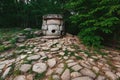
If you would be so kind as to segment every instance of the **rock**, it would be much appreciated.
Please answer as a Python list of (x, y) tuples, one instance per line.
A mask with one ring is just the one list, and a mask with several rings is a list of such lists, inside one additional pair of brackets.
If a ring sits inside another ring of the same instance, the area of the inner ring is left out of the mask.
[(93, 79), (87, 76), (82, 76), (84, 77), (78, 77), (71, 80), (93, 80)]
[(73, 63), (68, 63), (68, 67), (74, 66), (75, 65), (79, 63), (75, 62), (71, 62)]
[(80, 76), (82, 75), (78, 72), (72, 72), (71, 74), (71, 78), (75, 78)]
[(62, 73), (64, 69), (62, 68), (56, 68), (55, 73), (62, 75), (60, 74)]
[(59, 55), (63, 56), (65, 53), (63, 52), (59, 52)]
[(11, 67), (8, 67), (4, 72), (2, 76), (3, 79), (8, 75), (11, 69)]
[(14, 53), (16, 54), (20, 54), (24, 52), (23, 48), (22, 50), (15, 50)]
[(45, 60), (49, 57), (45, 56), (40, 58), (41, 60)]
[(27, 55), (21, 55), (17, 57), (15, 61), (17, 62), (27, 57)]
[(67, 60), (68, 58), (68, 56), (64, 56), (63, 59)]
[(5, 64), (0, 64), (0, 70), (2, 70), (5, 66)]
[(99, 68), (95, 66), (94, 67), (93, 65), (92, 70), (96, 72), (94, 73), (98, 73), (99, 72)]
[(67, 48), (68, 51), (72, 51), (72, 52), (76, 50), (70, 47)]
[(49, 49), (49, 47), (42, 47), (43, 52), (44, 51), (48, 51)]
[(18, 76), (17, 76), (13, 79), (16, 80), (26, 80), (25, 76), (24, 75), (20, 75)]
[(110, 71), (111, 70), (110, 67), (103, 66), (102, 69), (102, 70), (106, 72), (106, 71)]
[(2, 42), (3, 45), (7, 45), (11, 44), (10, 41), (6, 41)]
[(63, 68), (64, 67), (64, 63), (60, 63), (58, 66), (59, 68)]
[(37, 63), (35, 64), (34, 64), (32, 69), (34, 72), (41, 73), (45, 72), (47, 69), (47, 65), (44, 63)]
[(38, 60), (40, 57), (40, 55), (33, 55), (29, 57), (28, 56), (27, 60)]
[(120, 68), (120, 63), (119, 65), (116, 65), (114, 66)]
[(117, 72), (116, 74), (119, 78), (120, 76), (120, 72)]
[(64, 80), (70, 80), (70, 70), (68, 69), (66, 69), (61, 76), (61, 79)]
[(39, 49), (34, 49), (34, 51), (35, 53), (39, 52)]
[(19, 48), (21, 48), (25, 47), (25, 44), (22, 44), (18, 45)]
[(57, 48), (51, 48), (51, 51), (57, 51), (61, 48), (55, 47)]
[(79, 72), (82, 72), (80, 73), (86, 76), (88, 76), (94, 78), (96, 77), (96, 74), (91, 71), (90, 69), (85, 68), (83, 69)]
[(106, 80), (105, 77), (105, 76), (98, 75), (100, 76), (96, 77), (98, 78), (94, 80)]
[(61, 44), (57, 44), (58, 49), (59, 48), (62, 48), (62, 45)]
[(46, 75), (47, 76), (52, 74), (54, 70), (50, 69), (48, 69)]
[(3, 64), (9, 65), (7, 64), (11, 64), (16, 60), (14, 59), (10, 59), (12, 60), (7, 60), (0, 62), (0, 65), (2, 65), (1, 68), (5, 65)]
[(54, 75), (52, 76), (53, 80), (60, 80), (60, 77), (58, 75)]
[(31, 65), (29, 64), (25, 64), (21, 65), (21, 66), (19, 70), (23, 72), (26, 72), (31, 69)]
[(39, 31), (35, 31), (34, 34), (37, 36), (41, 36), (42, 35), (42, 31), (40, 29)]
[(67, 60), (66, 63), (71, 63), (75, 61), (71, 59), (69, 60)]
[(25, 41), (26, 40), (26, 36), (17, 36), (18, 40), (17, 38), (18, 43), (19, 41), (20, 43)]
[(39, 52), (39, 54), (43, 57), (47, 56), (46, 55), (46, 53), (44, 52)]
[(105, 74), (106, 76), (113, 80), (116, 80), (117, 78), (117, 77), (114, 73), (110, 71), (106, 71)]
[(47, 58), (52, 58), (54, 56), (50, 54), (46, 55), (49, 57)]
[(26, 78), (28, 79), (26, 80), (33, 80), (33, 76), (34, 75), (30, 74), (29, 75), (28, 74)]
[(32, 54), (33, 52), (32, 51), (28, 51), (27, 54)]
[(76, 65), (71, 68), (72, 69), (75, 71), (78, 71), (83, 68), (79, 65)]
[(48, 62), (47, 60), (48, 65), (50, 68), (54, 67), (56, 63), (56, 59), (54, 58), (52, 59), (48, 59)]
[(31, 31), (33, 29), (29, 28), (25, 28), (24, 31)]

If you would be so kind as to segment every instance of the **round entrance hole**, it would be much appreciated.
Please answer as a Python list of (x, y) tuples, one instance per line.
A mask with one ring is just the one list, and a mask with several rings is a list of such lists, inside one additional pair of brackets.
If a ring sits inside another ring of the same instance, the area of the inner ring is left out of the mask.
[(52, 33), (55, 33), (55, 30), (52, 30)]

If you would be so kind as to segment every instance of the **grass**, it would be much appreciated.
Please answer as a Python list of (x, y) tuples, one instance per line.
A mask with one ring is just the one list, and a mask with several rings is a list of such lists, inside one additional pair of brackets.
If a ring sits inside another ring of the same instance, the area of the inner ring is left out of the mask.
[(22, 31), (22, 29), (18, 28), (1, 28), (0, 31), (0, 41), (8, 41), (12, 38), (16, 36), (16, 34)]
[(38, 29), (32, 29), (32, 31), (31, 32), (29, 31), (24, 31), (24, 29), (20, 28), (0, 28), (0, 44), (4, 41), (11, 41), (13, 44), (16, 40), (16, 34), (21, 33), (22, 33), (28, 37), (26, 38), (31, 38), (35, 36), (35, 35), (32, 34), (32, 32), (36, 31)]
[(54, 80), (51, 74), (48, 78), (48, 80)]
[(36, 73), (34, 80), (40, 80), (44, 78), (45, 76), (45, 72), (41, 73)]
[(10, 45), (4, 46), (6, 45), (0, 45), (0, 52), (3, 52), (10, 49), (14, 47), (14, 45)]

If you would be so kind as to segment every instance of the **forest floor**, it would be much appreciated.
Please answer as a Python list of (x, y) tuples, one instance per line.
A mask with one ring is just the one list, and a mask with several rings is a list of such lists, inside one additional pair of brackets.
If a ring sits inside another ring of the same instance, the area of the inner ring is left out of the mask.
[[(76, 36), (74, 36), (67, 34), (66, 36), (56, 39), (45, 39), (41, 37), (41, 36), (28, 39), (26, 41), (22, 42), (16, 42), (14, 47), (11, 48), (0, 52), (0, 76), (1, 76), (0, 80), (120, 80), (120, 51), (111, 48), (107, 48), (101, 49), (98, 51), (91, 51), (86, 48)], [(1, 42), (5, 45), (9, 45), (12, 44), (6, 41), (5, 42)], [(18, 33), (13, 33), (15, 34), (19, 33), (17, 32)]]

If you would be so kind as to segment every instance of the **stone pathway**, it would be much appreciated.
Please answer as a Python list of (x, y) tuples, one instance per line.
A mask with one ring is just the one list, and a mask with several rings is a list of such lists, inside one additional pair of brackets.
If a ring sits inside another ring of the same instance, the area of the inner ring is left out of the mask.
[(105, 55), (100, 55), (95, 53), (97, 52), (90, 52), (80, 43), (76, 37), (68, 36), (58, 39), (42, 39), (41, 37), (33, 38), (28, 40), (24, 43), (21, 43), (17, 44), (17, 46), (16, 50), (8, 53), (6, 51), (4, 54), (0, 54), (0, 74), (1, 78), (0, 80), (120, 80), (120, 53), (117, 51), (107, 50), (103, 49), (101, 50), (107, 54)]

